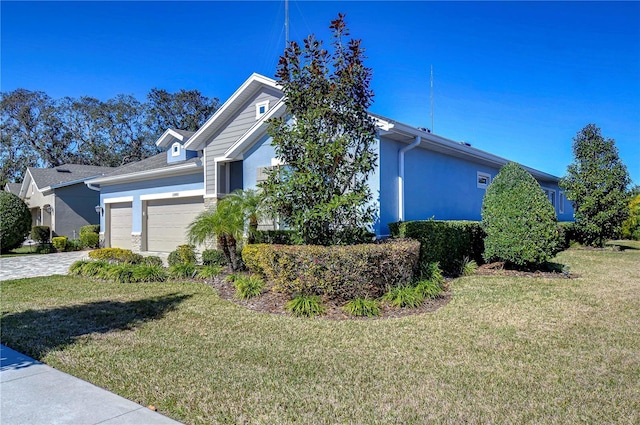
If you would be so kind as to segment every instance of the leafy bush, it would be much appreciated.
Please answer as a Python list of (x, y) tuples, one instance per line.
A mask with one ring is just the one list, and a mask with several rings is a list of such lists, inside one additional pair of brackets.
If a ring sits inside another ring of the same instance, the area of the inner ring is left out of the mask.
[(31, 239), (38, 242), (42, 244), (49, 242), (50, 232), (50, 226), (33, 226), (31, 230)]
[(56, 237), (53, 237), (52, 240), (53, 247), (59, 252), (65, 251), (67, 243), (67, 239), (69, 239), (65, 236), (60, 236)]
[(100, 225), (98, 224), (95, 224), (91, 225), (87, 225), (80, 227), (79, 235), (88, 234), (92, 233), (99, 234), (100, 230)]
[(297, 316), (312, 317), (323, 315), (327, 308), (324, 306), (320, 297), (316, 295), (306, 295), (300, 294), (288, 302), (285, 306), (286, 310)]
[(202, 252), (202, 261), (203, 265), (211, 265), (226, 266), (228, 263), (226, 256), (222, 250), (214, 249), (209, 249)]
[(191, 263), (178, 263), (170, 266), (169, 271), (170, 276), (176, 279), (191, 278), (195, 276), (197, 272), (197, 268), (195, 264)]
[(164, 264), (161, 258), (157, 256), (144, 256), (139, 263), (140, 264), (148, 266), (156, 266), (163, 267)]
[(70, 251), (78, 251), (82, 249), (82, 245), (80, 240), (78, 239), (68, 239), (66, 243), (65, 251), (69, 252)]
[(139, 254), (133, 253), (131, 250), (118, 248), (102, 248), (89, 252), (89, 258), (111, 262), (122, 263), (137, 264), (141, 262), (144, 258)]
[(343, 310), (354, 316), (361, 316), (372, 317), (381, 315), (380, 303), (378, 300), (370, 299), (357, 298), (348, 302), (343, 306)]
[(236, 296), (241, 299), (247, 299), (255, 297), (261, 294), (265, 286), (263, 280), (256, 276), (242, 275), (238, 275), (234, 281), (234, 286), (236, 289)]
[(222, 271), (222, 266), (215, 264), (205, 265), (199, 268), (197, 272), (197, 277), (204, 279), (213, 279), (219, 275)]
[(274, 283), (274, 290), (290, 294), (296, 293), (325, 295), (332, 299), (347, 300), (358, 298), (376, 298), (392, 287), (411, 282), (416, 269), (419, 251), (418, 241), (397, 239), (374, 244), (366, 244), (346, 246), (314, 246), (310, 245), (296, 246), (258, 244), (245, 246), (242, 253), (243, 259), (248, 268), (254, 272), (262, 275)]
[(53, 246), (50, 242), (45, 242), (37, 246), (36, 251), (37, 253), (42, 254), (47, 254), (52, 253), (55, 251)]
[(160, 265), (136, 264), (133, 268), (133, 282), (162, 282), (166, 281), (168, 277), (168, 273), (166, 269)]
[(80, 234), (80, 239), (81, 245), (85, 248), (97, 248), (99, 245), (99, 234), (95, 233), (83, 233), (85, 234)]
[(640, 194), (632, 198), (628, 205), (629, 211), (629, 215), (627, 219), (623, 222), (621, 234), (622, 238), (627, 239), (640, 240)]
[(516, 163), (508, 163), (503, 167), (487, 189), (482, 206), (482, 225), (487, 235), (485, 239), (485, 260), (500, 260), (516, 266), (528, 268), (540, 265), (552, 258), (561, 248), (555, 211), (537, 181), (524, 169)]
[(179, 245), (177, 249), (171, 252), (168, 257), (168, 265), (173, 266), (181, 264), (190, 264), (195, 265), (197, 262), (195, 247), (192, 245)]
[(383, 295), (382, 300), (389, 302), (393, 306), (401, 308), (405, 307), (410, 308), (415, 308), (420, 306), (424, 300), (424, 296), (421, 290), (411, 285), (403, 285), (391, 288), (387, 293)]
[(290, 245), (294, 245), (294, 240), (295, 232), (292, 230), (256, 230), (254, 236), (255, 234), (255, 244), (269, 244)]
[(17, 196), (8, 192), (0, 191), (0, 249), (7, 251), (19, 247), (29, 233), (31, 227), (32, 219), (30, 211), (26, 204)]
[(576, 226), (574, 222), (558, 222), (558, 236), (560, 243), (560, 248), (565, 249), (569, 248), (573, 243), (581, 243), (584, 241), (580, 234), (578, 227)]
[(480, 264), (484, 250), (484, 240), (485, 234), (479, 222), (467, 221), (450, 221), (422, 220), (418, 221), (397, 222), (389, 224), (392, 236), (396, 238), (411, 238), (420, 241), (420, 267), (419, 274), (420, 278), (425, 278), (426, 268), (431, 263), (438, 262), (443, 271), (448, 275), (455, 275), (459, 272), (462, 259), (466, 257), (473, 259)]

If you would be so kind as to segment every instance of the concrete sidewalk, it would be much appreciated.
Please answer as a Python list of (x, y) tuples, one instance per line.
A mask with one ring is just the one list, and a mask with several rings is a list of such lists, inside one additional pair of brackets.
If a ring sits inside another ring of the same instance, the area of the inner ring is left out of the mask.
[(60, 425), (64, 424), (77, 425), (109, 424), (129, 425), (181, 424), (147, 408), (98, 387), (55, 369), (0, 344), (0, 424), (5, 425)]

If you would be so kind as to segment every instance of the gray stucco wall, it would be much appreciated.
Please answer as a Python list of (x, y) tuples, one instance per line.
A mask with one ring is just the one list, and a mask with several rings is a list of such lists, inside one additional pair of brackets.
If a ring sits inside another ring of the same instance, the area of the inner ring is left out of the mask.
[(99, 192), (91, 190), (83, 183), (78, 184), (58, 189), (55, 190), (56, 198), (54, 209), (55, 219), (55, 226), (54, 231), (56, 236), (66, 236), (69, 238), (78, 238), (80, 227), (91, 224), (99, 224), (100, 218), (95, 210), (95, 206), (99, 204)]

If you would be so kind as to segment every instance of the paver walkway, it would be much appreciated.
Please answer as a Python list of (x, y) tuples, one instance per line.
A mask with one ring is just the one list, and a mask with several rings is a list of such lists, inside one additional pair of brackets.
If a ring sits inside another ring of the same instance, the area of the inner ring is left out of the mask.
[(57, 370), (0, 344), (0, 424), (5, 425), (92, 425), (96, 424), (125, 425), (149, 425), (176, 424), (180, 423), (142, 406), (89, 383)]
[(68, 269), (71, 264), (76, 261), (84, 258), (88, 258), (88, 251), (69, 252), (37, 255), (24, 255), (12, 257), (6, 257), (0, 258), (0, 281), (13, 279), (44, 276), (48, 276), (56, 274), (67, 274)]

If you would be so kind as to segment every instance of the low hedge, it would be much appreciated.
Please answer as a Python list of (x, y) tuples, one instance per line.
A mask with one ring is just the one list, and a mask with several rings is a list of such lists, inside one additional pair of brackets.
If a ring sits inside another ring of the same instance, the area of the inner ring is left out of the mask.
[(418, 240), (421, 244), (420, 251), (420, 275), (424, 274), (429, 264), (437, 262), (446, 275), (459, 275), (464, 259), (474, 260), (479, 264), (483, 264), (484, 240), (485, 234), (481, 227), (480, 222), (468, 221), (452, 221), (422, 220), (391, 223), (389, 227), (394, 238), (410, 238)]
[(68, 238), (65, 236), (59, 236), (57, 237), (53, 237), (52, 240), (53, 247), (59, 252), (62, 252), (66, 250), (67, 242)]
[(121, 263), (138, 264), (142, 261), (143, 257), (142, 255), (134, 253), (130, 250), (118, 248), (102, 248), (89, 252), (89, 257), (95, 260), (99, 260), (103, 261)]
[(404, 239), (396, 239), (379, 243), (339, 246), (287, 245), (252, 244), (245, 246), (242, 252), (243, 261), (250, 270), (263, 276), (273, 283), (273, 290), (289, 294), (322, 295), (334, 299), (343, 301), (359, 298), (378, 298), (390, 288), (412, 282), (417, 267), (420, 248), (419, 241)]

